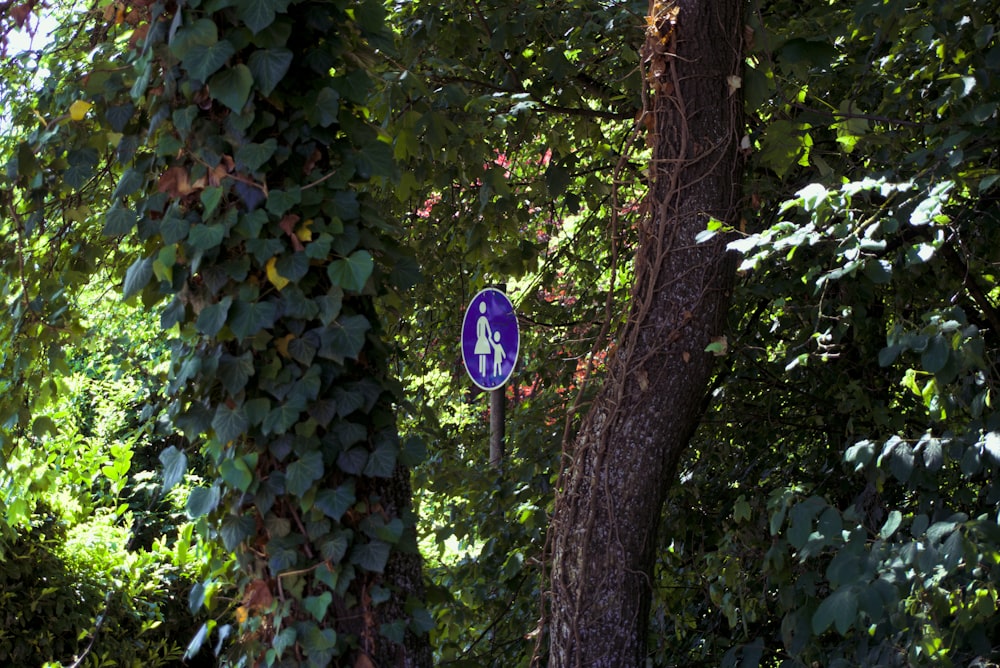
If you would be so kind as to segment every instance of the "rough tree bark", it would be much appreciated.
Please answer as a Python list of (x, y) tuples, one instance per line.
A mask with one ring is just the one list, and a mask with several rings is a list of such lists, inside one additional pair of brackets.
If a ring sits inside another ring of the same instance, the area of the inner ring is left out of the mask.
[(604, 385), (570, 447), (552, 524), (552, 570), (550, 612), (550, 664), (551, 668), (644, 666), (656, 532), (666, 492), (675, 475), (677, 463), (700, 418), (700, 406), (711, 372), (711, 356), (704, 349), (721, 332), (733, 282), (733, 264), (720, 237), (699, 245), (694, 238), (714, 218), (735, 224), (740, 186), (741, 97), (738, 88), (741, 66), (742, 4), (739, 0), (651, 0), (649, 27), (642, 56), (648, 86), (646, 111), (653, 149), (648, 218), (642, 223), (630, 312)]

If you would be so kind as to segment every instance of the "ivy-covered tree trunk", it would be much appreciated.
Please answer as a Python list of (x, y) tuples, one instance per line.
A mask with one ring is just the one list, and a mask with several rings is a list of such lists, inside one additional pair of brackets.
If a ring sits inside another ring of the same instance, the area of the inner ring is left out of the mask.
[(644, 116), (653, 149), (647, 217), (642, 223), (629, 318), (620, 336), (604, 385), (571, 445), (552, 523), (550, 664), (553, 668), (645, 666), (645, 642), (657, 529), (665, 494), (674, 477), (677, 461), (698, 423), (713, 356), (705, 348), (722, 348), (723, 324), (733, 281), (733, 268), (721, 235), (701, 244), (695, 240), (712, 218), (735, 225), (741, 173), (738, 146), (742, 132), (740, 83), (742, 22), (741, 3), (736, 0), (651, 2), (647, 37), (642, 56), (648, 92)]
[[(381, 294), (406, 287), (407, 277), (394, 269), (402, 253), (398, 228), (383, 218), (364, 189), (369, 180), (395, 178), (391, 146), (374, 125), (369, 108), (375, 48), (389, 43), (381, 2), (347, 3), (237, 0), (223, 3), (155, 3), (150, 10), (130, 102), (107, 110), (118, 131), (131, 132), (135, 106), (143, 111), (146, 145), (122, 178), (115, 198), (132, 195), (145, 181), (156, 191), (138, 199), (138, 219), (117, 202), (110, 211), (106, 231), (124, 234), (136, 224), (146, 251), (125, 276), (125, 296), (171, 297), (160, 319), (166, 331), (179, 331), (169, 390), (175, 399), (171, 418), (202, 449), (217, 477), (192, 492), (187, 511), (225, 550), (212, 575), (199, 590), (208, 602), (217, 581), (231, 579), (225, 556), (235, 555), (240, 590), (229, 620), (215, 612), (204, 632), (231, 627), (238, 659), (252, 665), (428, 666), (430, 615), (425, 611), (408, 471), (421, 449), (400, 443), (394, 412), (400, 398), (392, 378), (375, 302)], [(181, 478), (186, 454), (172, 447), (161, 455), (168, 484)]]

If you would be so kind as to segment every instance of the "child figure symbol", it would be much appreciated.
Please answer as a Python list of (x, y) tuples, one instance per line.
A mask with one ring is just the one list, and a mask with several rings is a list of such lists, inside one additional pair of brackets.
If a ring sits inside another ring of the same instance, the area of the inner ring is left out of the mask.
[(496, 377), (502, 375), (502, 363), (506, 356), (506, 352), (501, 342), (501, 336), (499, 331), (493, 331), (493, 350), (494, 354), (493, 373)]

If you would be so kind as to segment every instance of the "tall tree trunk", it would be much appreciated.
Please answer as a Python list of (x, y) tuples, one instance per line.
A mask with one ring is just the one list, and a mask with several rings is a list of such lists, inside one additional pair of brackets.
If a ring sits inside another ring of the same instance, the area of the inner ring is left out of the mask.
[(700, 406), (711, 371), (711, 355), (704, 350), (721, 331), (733, 281), (733, 265), (721, 236), (702, 244), (694, 240), (712, 218), (735, 223), (740, 186), (741, 97), (738, 87), (741, 67), (742, 4), (737, 0), (653, 0), (643, 58), (649, 89), (647, 109), (653, 149), (648, 219), (642, 223), (630, 313), (601, 393), (591, 407), (572, 445), (552, 524), (552, 554), (550, 667), (620, 667), (644, 665), (656, 532), (666, 492), (674, 477), (677, 463), (700, 418)]

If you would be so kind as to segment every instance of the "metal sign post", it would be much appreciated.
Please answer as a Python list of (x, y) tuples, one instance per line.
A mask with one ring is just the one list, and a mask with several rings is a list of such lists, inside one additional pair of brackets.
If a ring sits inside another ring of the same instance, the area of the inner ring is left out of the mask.
[(463, 362), (471, 380), (477, 386), (491, 393), (490, 402), (491, 424), (490, 463), (498, 469), (503, 461), (505, 404), (504, 387), (515, 367), (519, 351), (520, 340), (518, 323), (512, 303), (502, 291), (496, 288), (486, 288), (475, 295), (468, 305), (463, 322), (461, 339)]

